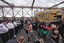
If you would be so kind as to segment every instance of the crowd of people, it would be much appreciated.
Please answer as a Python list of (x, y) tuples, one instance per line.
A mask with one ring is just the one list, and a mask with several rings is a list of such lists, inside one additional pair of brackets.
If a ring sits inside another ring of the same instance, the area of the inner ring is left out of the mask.
[[(60, 43), (60, 39), (61, 41), (61, 43), (64, 41), (64, 28), (63, 30), (64, 26), (64, 21), (60, 19), (52, 22), (49, 21), (47, 22), (40, 20), (39, 20), (35, 18), (25, 18), (27, 19), (21, 18), (23, 19), (19, 20), (21, 22), (18, 23), (17, 21), (13, 20), (1, 20), (0, 25), (0, 38), (2, 41), (2, 43), (24, 43), (24, 39), (25, 40), (23, 35), (19, 36), (16, 40), (15, 38), (20, 31), (20, 30), (24, 29), (26, 33), (28, 36), (28, 43), (41, 43), (45, 43), (45, 38), (48, 42), (46, 43)], [(37, 32), (37, 34), (39, 37), (40, 38), (35, 37), (32, 33), (33, 32)], [(35, 39), (35, 40), (33, 39), (34, 37)], [(34, 40), (34, 42), (32, 41)]]
[(14, 20), (14, 22), (11, 20), (1, 20), (0, 25), (0, 37), (3, 43), (4, 43), (10, 39), (14, 38), (17, 34), (18, 32), (17, 26), (18, 27), (16, 22)]

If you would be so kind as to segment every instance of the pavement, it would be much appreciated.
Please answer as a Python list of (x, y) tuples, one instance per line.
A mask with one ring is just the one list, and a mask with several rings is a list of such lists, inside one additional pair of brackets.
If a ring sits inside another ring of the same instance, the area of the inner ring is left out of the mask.
[[(22, 29), (21, 32), (19, 32), (16, 38), (22, 35), (22, 37), (23, 35), (25, 39), (25, 43), (28, 43), (28, 36), (25, 31), (26, 30)], [(38, 32), (33, 32), (34, 39), (34, 41), (36, 36), (39, 38), (38, 34), (36, 33)], [(48, 43), (49, 42), (45, 39), (43, 39), (44, 41), (44, 43)], [(60, 43), (63, 43), (64, 43), (64, 42), (61, 41), (63, 40), (60, 40)]]
[[(18, 33), (16, 37), (17, 38), (22, 35), (23, 37), (24, 35), (25, 41), (24, 43), (28, 43), (28, 33), (27, 35), (24, 29), (23, 29), (19, 31), (22, 31)], [(33, 42), (34, 43), (34, 39), (35, 40), (40, 38), (37, 33), (38, 32), (34, 32), (30, 34), (33, 34), (34, 38), (33, 36)], [(49, 42), (45, 39), (43, 39), (45, 43), (47, 43)], [(61, 41), (63, 40), (60, 40), (60, 43), (63, 43), (64, 43), (64, 42)], [(1, 40), (0, 38), (0, 43), (2, 43)]]
[(39, 40), (39, 37), (37, 33), (37, 32), (34, 31), (34, 32), (26, 34), (25, 30), (23, 29), (22, 28), (21, 32), (19, 32), (16, 38), (22, 35), (22, 37), (23, 35), (25, 39), (25, 43), (28, 43), (28, 34), (31, 35), (29, 34), (33, 34), (34, 38), (33, 36), (33, 43), (34, 43), (34, 41), (38, 38)]

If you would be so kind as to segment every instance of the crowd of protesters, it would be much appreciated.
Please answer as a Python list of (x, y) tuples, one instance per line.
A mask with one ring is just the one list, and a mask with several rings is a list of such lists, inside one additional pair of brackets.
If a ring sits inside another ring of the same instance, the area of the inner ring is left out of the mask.
[[(51, 21), (46, 22), (35, 18), (21, 18), (23, 19), (19, 20), (19, 22), (18, 22), (14, 20), (1, 20), (0, 25), (0, 37), (2, 41), (2, 43), (24, 43), (24, 37), (23, 36), (17, 37), (19, 38), (15, 40), (14, 39), (16, 36), (20, 31), (20, 30), (24, 29), (26, 32), (27, 35), (28, 33), (28, 43), (32, 43), (33, 38), (32, 40), (33, 37), (31, 32), (37, 32), (37, 33), (39, 37), (39, 39), (35, 38), (38, 40), (34, 41), (34, 43), (45, 43), (44, 39), (45, 41), (45, 38), (48, 42), (49, 43), (60, 43), (59, 40), (60, 40), (64, 41), (64, 28), (63, 30), (64, 26), (64, 21), (60, 19), (55, 21), (49, 22)], [(11, 40), (12, 38), (13, 40)], [(30, 36), (30, 34), (31, 34), (31, 35)], [(9, 40), (9, 41), (8, 42), (8, 40)]]

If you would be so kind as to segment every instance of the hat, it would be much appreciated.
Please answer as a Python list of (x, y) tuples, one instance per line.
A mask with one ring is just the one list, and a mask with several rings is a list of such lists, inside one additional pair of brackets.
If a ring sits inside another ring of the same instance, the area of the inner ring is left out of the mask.
[(5, 22), (8, 20), (2, 20), (1, 24), (3, 22)]
[(2, 23), (2, 20), (0, 20), (0, 23)]

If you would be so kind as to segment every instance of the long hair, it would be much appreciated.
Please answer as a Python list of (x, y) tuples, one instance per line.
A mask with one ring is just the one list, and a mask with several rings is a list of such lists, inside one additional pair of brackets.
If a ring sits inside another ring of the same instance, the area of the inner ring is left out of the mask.
[(22, 43), (24, 41), (24, 37), (22, 36), (21, 36), (17, 39), (19, 43), (20, 41)]

